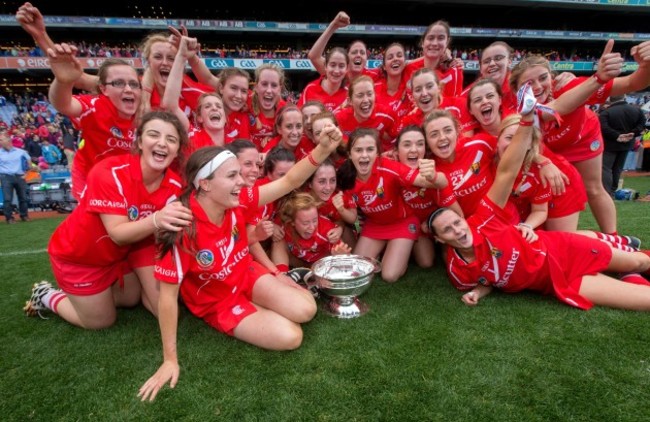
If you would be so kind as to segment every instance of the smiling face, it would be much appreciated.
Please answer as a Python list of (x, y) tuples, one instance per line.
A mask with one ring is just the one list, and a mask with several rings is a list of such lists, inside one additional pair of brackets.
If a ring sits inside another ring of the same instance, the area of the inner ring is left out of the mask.
[(315, 172), (311, 182), (310, 187), (314, 195), (321, 201), (325, 202), (329, 200), (336, 188), (336, 172), (334, 167), (330, 165), (321, 165)]
[(315, 105), (306, 105), (308, 106), (303, 106), (301, 110), (303, 118), (303, 129), (304, 133), (310, 140), (314, 141), (314, 136), (311, 121), (312, 116), (319, 113), (325, 110)]
[(274, 163), (274, 164), (273, 172), (272, 170), (269, 174), (267, 174), (268, 178), (272, 181), (279, 179), (285, 175), (286, 175), (289, 170), (295, 165), (295, 161), (278, 161)]
[(447, 117), (441, 117), (431, 121), (426, 124), (425, 129), (427, 144), (432, 153), (437, 157), (447, 161), (453, 161), (455, 154), (455, 149), (457, 144), (458, 132), (455, 124), (453, 120)]
[(148, 66), (152, 72), (154, 83), (163, 90), (166, 86), (167, 81), (176, 53), (176, 49), (169, 42), (163, 41), (155, 42), (151, 45), (151, 51), (147, 60)]
[(498, 138), (497, 147), (497, 153), (499, 157), (502, 157), (506, 150), (510, 144), (518, 127), (519, 126), (515, 124), (507, 127), (502, 130)]
[(356, 76), (360, 75), (363, 71), (366, 65), (368, 57), (366, 47), (364, 43), (360, 41), (355, 41), (350, 45), (348, 50), (349, 68), (349, 72), (352, 76)]
[(484, 50), (481, 56), (480, 67), (480, 73), (483, 78), (487, 78), (495, 81), (500, 85), (502, 85), (508, 75), (509, 67), (511, 63), (510, 53), (504, 45), (497, 44), (489, 47)]
[(282, 87), (280, 74), (275, 69), (263, 69), (260, 73), (257, 83), (255, 85), (254, 89), (257, 95), (257, 100), (262, 111), (272, 112), (281, 98), (281, 93)]
[(473, 241), (473, 235), (467, 221), (451, 210), (445, 210), (434, 220), (432, 225), (435, 232), (435, 238), (441, 242), (458, 249), (467, 249), (472, 247)]
[(199, 182), (204, 195), (208, 197), (218, 208), (227, 209), (234, 208), (239, 206), (239, 196), (241, 189), (244, 185), (244, 181), (240, 174), (240, 166), (237, 158), (228, 158), (213, 174), (212, 179), (204, 179)]
[(352, 142), (354, 142), (350, 149), (350, 159), (354, 165), (357, 171), (357, 177), (361, 180), (367, 180), (371, 175), (374, 163), (378, 156), (378, 150), (377, 141), (373, 136), (365, 135), (357, 138)]
[(437, 24), (432, 26), (423, 38), (422, 44), (423, 54), (425, 58), (436, 60), (444, 56), (445, 51), (449, 43), (449, 35), (446, 28), (443, 25)]
[(245, 76), (233, 75), (226, 79), (221, 87), (220, 92), (226, 112), (232, 112), (241, 111), (246, 104), (248, 91), (248, 81)]
[(528, 82), (530, 83), (534, 94), (539, 103), (544, 104), (550, 100), (552, 91), (552, 76), (548, 67), (541, 65), (536, 65), (528, 68), (521, 73), (517, 80), (518, 88)]
[[(105, 84), (100, 84), (100, 89), (103, 94), (108, 97), (115, 106), (118, 112), (119, 117), (125, 119), (129, 119), (133, 118), (139, 106), (142, 92), (140, 88), (134, 89), (128, 84), (140, 84), (137, 73), (131, 66), (125, 65), (114, 65), (107, 69)], [(106, 83), (115, 82), (116, 81), (123, 81), (127, 84), (122, 88), (115, 87)]]
[(306, 240), (311, 239), (313, 235), (317, 232), (318, 228), (318, 213), (316, 207), (300, 210), (296, 212), (295, 217), (292, 224), (297, 234), (302, 238)]
[(321, 133), (325, 127), (325, 126), (330, 125), (334, 125), (333, 119), (329, 118), (321, 118), (312, 122), (312, 127), (314, 139), (317, 140), (319, 139)]
[(141, 136), (138, 139), (138, 145), (141, 151), (141, 167), (144, 173), (148, 169), (157, 172), (162, 172), (168, 167), (177, 156), (180, 146), (180, 138), (176, 127), (171, 123), (157, 119), (153, 119), (144, 124)]
[(346, 57), (342, 52), (337, 51), (330, 53), (329, 59), (326, 64), (326, 78), (332, 85), (338, 86), (342, 84), (345, 77), (348, 68), (347, 64)]
[(469, 92), (470, 106), (470, 112), (476, 119), (482, 127), (498, 125), (500, 121), (500, 114), (501, 98), (496, 89), (492, 83), (486, 83), (475, 87)]
[(371, 117), (374, 109), (375, 99), (375, 95), (374, 86), (371, 80), (366, 80), (364, 76), (363, 79), (355, 83), (350, 87), (351, 91), (351, 104), (353, 108), (355, 117), (359, 121), (365, 121)]
[(245, 185), (249, 187), (254, 185), (260, 175), (259, 162), (259, 153), (257, 149), (253, 148), (247, 148), (240, 151), (237, 155), (237, 157), (241, 167), (241, 175), (245, 183)]
[(384, 57), (384, 62), (383, 67), (387, 75), (392, 76), (400, 76), (405, 67), (405, 56), (404, 47), (397, 44), (395, 44), (388, 47), (385, 52)]
[(197, 118), (197, 122), (201, 124), (206, 130), (218, 131), (224, 129), (226, 122), (225, 110), (221, 98), (215, 95), (207, 95), (201, 97), (198, 109)]
[(303, 131), (303, 120), (302, 113), (297, 109), (293, 110), (289, 110), (283, 113), (280, 124), (276, 127), (280, 140), (279, 144), (283, 147), (292, 151), (296, 149), (302, 137)]
[(438, 107), (440, 103), (440, 89), (435, 75), (431, 72), (424, 72), (412, 78), (412, 88), (413, 98), (418, 108), (425, 114)]
[(397, 151), (398, 153), (398, 158), (400, 162), (407, 165), (412, 168), (418, 168), (419, 160), (424, 158), (425, 154), (425, 139), (422, 133), (416, 130), (410, 130), (410, 131), (402, 133), (398, 141)]

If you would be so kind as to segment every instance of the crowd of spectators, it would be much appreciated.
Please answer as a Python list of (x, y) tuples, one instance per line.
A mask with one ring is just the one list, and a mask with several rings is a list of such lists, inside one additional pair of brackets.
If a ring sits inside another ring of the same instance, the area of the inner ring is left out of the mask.
[[(270, 59), (307, 59), (309, 48), (300, 49), (284, 45), (260, 45), (250, 46), (239, 44), (228, 45), (224, 44), (217, 45), (203, 44), (202, 53), (203, 57)], [(141, 56), (137, 45), (132, 43), (122, 43), (118, 45), (112, 45), (102, 42), (69, 42), (78, 48), (80, 57), (113, 57), (132, 58)], [(514, 60), (518, 61), (530, 54), (542, 54), (551, 61), (597, 61), (600, 56), (601, 52), (597, 50), (573, 50), (569, 51), (557, 49), (516, 49), (513, 56)], [(14, 43), (10, 45), (0, 46), (0, 56), (9, 57), (33, 57), (46, 56), (39, 47), (29, 46)], [(480, 48), (467, 47), (461, 49), (455, 48), (452, 52), (453, 56), (468, 61), (476, 61), (482, 52)], [(382, 60), (385, 47), (375, 46), (368, 46), (368, 58), (372, 60)], [(421, 53), (417, 46), (405, 46), (407, 60), (416, 59)], [(624, 58), (628, 60), (633, 60), (629, 57)]]

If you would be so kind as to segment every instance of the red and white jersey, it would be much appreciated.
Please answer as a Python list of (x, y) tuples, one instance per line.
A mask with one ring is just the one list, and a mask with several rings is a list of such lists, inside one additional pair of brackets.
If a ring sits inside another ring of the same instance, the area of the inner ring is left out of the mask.
[[(179, 101), (179, 107), (192, 122), (193, 120), (193, 111), (197, 108), (199, 97), (204, 93), (216, 92), (214, 88), (208, 85), (202, 84), (193, 80), (188, 74), (183, 75), (183, 79)], [(150, 105), (152, 110), (160, 109), (160, 106), (162, 98), (156, 89), (154, 89), (151, 94)]]
[[(565, 152), (570, 151), (572, 146), (578, 144), (582, 141), (590, 142), (593, 150), (600, 148), (603, 142), (598, 118), (593, 112), (586, 107), (579, 107), (571, 113), (562, 116), (562, 123), (558, 126), (555, 121), (548, 121), (543, 124), (542, 129), (545, 144), (556, 153), (565, 155)], [(609, 96), (613, 85), (613, 81), (609, 81), (600, 88), (589, 98), (585, 104), (603, 104)], [(565, 86), (558, 90), (556, 94), (558, 96), (583, 82), (589, 78), (586, 77), (578, 77), (571, 81)]]
[(421, 222), (426, 221), (431, 213), (437, 209), (443, 207), (447, 207), (457, 202), (456, 198), (453, 191), (450, 186), (441, 189), (421, 188), (414, 186), (402, 188), (402, 195), (407, 206), (411, 208), (413, 213)]
[(395, 139), (397, 135), (397, 124), (395, 116), (389, 110), (382, 106), (376, 104), (370, 117), (363, 122), (359, 122), (355, 116), (354, 111), (352, 107), (348, 107), (338, 110), (335, 114), (336, 119), (343, 134), (345, 143), (352, 132), (358, 128), (367, 128), (376, 129), (379, 133), (382, 144), (382, 151), (389, 151), (393, 149)]
[(249, 126), (249, 116), (246, 112), (239, 111), (228, 113), (225, 128), (225, 144), (229, 144), (237, 139), (250, 139)]
[(366, 216), (368, 220), (380, 224), (394, 223), (412, 214), (410, 209), (404, 202), (401, 192), (402, 187), (412, 186), (419, 173), (418, 169), (413, 169), (401, 163), (379, 156), (375, 161), (371, 176), (365, 182), (357, 179), (354, 187), (350, 190), (343, 192), (343, 198), (346, 203), (351, 198)]
[[(440, 82), (440, 87), (443, 97), (449, 97), (460, 96), (463, 89), (463, 79), (464, 81), (463, 69), (458, 67), (451, 67), (453, 68), (444, 69), (436, 68), (435, 70)], [(421, 57), (406, 64), (403, 74), (403, 76), (408, 83), (415, 72), (424, 67), (424, 58)]]
[(287, 245), (289, 251), (293, 256), (311, 264), (324, 257), (330, 255), (332, 246), (327, 237), (327, 233), (338, 226), (334, 223), (320, 214), (318, 217), (318, 229), (310, 239), (305, 239), (294, 233), (294, 230), (291, 225), (287, 223), (284, 227), (285, 235), (284, 239)]
[(61, 259), (74, 263), (91, 266), (107, 266), (115, 264), (127, 256), (130, 245), (119, 246), (111, 240), (100, 218), (100, 214), (120, 215), (128, 217), (129, 221), (135, 221), (146, 217), (180, 196), (182, 185), (179, 177), (168, 168), (158, 189), (150, 194), (146, 189), (143, 182), (139, 155), (116, 156), (106, 159), (94, 166), (89, 175), (87, 187), (77, 207), (70, 216), (61, 223), (52, 236), (48, 248), (49, 253)]
[(328, 111), (334, 111), (340, 107), (344, 103), (347, 98), (348, 93), (347, 88), (342, 87), (333, 94), (331, 95), (324, 90), (321, 84), (324, 78), (321, 76), (316, 80), (309, 83), (304, 89), (297, 104), (301, 108), (307, 101), (314, 100), (320, 101)]
[[(443, 97), (438, 109), (446, 110), (450, 112), (455, 119), (459, 122), (461, 133), (471, 130), (475, 127), (476, 123), (475, 121), (467, 109), (465, 101), (459, 97)], [(409, 125), (414, 125), (422, 127), (425, 118), (423, 111), (419, 108), (415, 107), (401, 119), (398, 129), (398, 133), (404, 128)]]
[(117, 110), (109, 98), (104, 95), (75, 95), (74, 98), (79, 101), (82, 111), (78, 119), (78, 123), (84, 140), (83, 146), (76, 152), (74, 164), (77, 170), (86, 175), (96, 163), (108, 157), (130, 153), (136, 130), (134, 118), (128, 119), (120, 118)]
[(267, 204), (258, 207), (255, 205), (250, 203), (251, 189), (252, 189), (258, 192), (260, 187), (271, 182), (271, 180), (267, 177), (263, 177), (256, 180), (255, 185), (251, 188), (243, 188), (240, 192), (239, 201), (240, 199), (240, 207), (243, 206), (247, 207), (251, 206), (256, 209), (247, 214), (252, 218), (246, 222), (252, 225), (256, 225), (265, 218), (268, 218), (271, 222), (275, 219), (277, 210), (276, 203), (277, 201), (267, 203)]
[[(330, 197), (327, 201), (318, 206), (318, 211), (319, 215), (327, 218), (331, 221), (337, 222), (343, 220), (339, 212), (332, 202), (333, 197), (337, 195), (339, 191), (335, 191)], [(349, 209), (356, 209), (356, 204), (352, 198), (348, 196), (347, 201), (344, 195), (344, 208)]]
[(454, 161), (450, 162), (434, 157), (436, 164), (436, 170), (445, 174), (455, 194), (461, 208), (466, 216), (473, 214), (481, 199), (486, 195), (494, 180), (495, 174), (495, 168), (493, 164), (494, 156), (496, 152), (486, 135), (476, 135), (470, 138), (459, 138), (456, 148)]
[(548, 268), (546, 244), (541, 239), (528, 244), (521, 234), (509, 221), (509, 214), (486, 197), (479, 202), (476, 212), (466, 220), (472, 231), (475, 260), (469, 263), (452, 247), (448, 247), (446, 262), (449, 279), (458, 290), (469, 290), (479, 285), (493, 286), (507, 292), (513, 293), (528, 289), (551, 294), (553, 289)]
[(286, 105), (286, 101), (280, 99), (275, 108), (276, 112), (271, 116), (266, 116), (260, 109), (256, 114), (253, 107), (253, 91), (249, 91), (247, 103), (247, 109), (249, 120), (249, 129), (250, 139), (257, 147), (258, 151), (262, 151), (262, 150), (270, 139), (274, 136), (274, 127), (277, 111), (281, 108)]
[(376, 81), (374, 87), (376, 96), (375, 100), (376, 104), (391, 111), (392, 114), (398, 119), (400, 119), (412, 110), (414, 106), (407, 92), (406, 83), (406, 79), (402, 78), (397, 91), (391, 95), (388, 92), (388, 87), (386, 79), (380, 79)]
[(536, 164), (532, 164), (527, 172), (520, 171), (514, 183), (513, 189), (510, 196), (509, 201), (513, 203), (517, 209), (520, 221), (524, 222), (531, 212), (531, 205), (548, 203), (552, 197), (550, 184), (544, 187), (539, 174), (539, 168)]
[[(510, 71), (508, 71), (501, 86), (502, 94), (501, 114), (502, 118), (510, 114), (515, 113), (517, 109), (517, 105), (516, 96), (512, 91), (509, 83), (510, 77)], [(474, 83), (472, 83), (461, 92), (460, 96), (467, 102), (467, 97), (471, 88), (473, 87)]]
[[(249, 249), (246, 228), (246, 222), (249, 217), (248, 213), (256, 207), (238, 207), (226, 210), (222, 224), (218, 226), (211, 222), (193, 194), (190, 199), (190, 206), (196, 225), (195, 239), (192, 241), (184, 230), (182, 239), (165, 256), (156, 259), (154, 271), (155, 277), (162, 282), (180, 284), (180, 294), (189, 310), (198, 317), (203, 317), (213, 309), (214, 304), (237, 293), (238, 287), (246, 283), (250, 273), (248, 267), (252, 261)], [(254, 196), (256, 191), (248, 189)]]

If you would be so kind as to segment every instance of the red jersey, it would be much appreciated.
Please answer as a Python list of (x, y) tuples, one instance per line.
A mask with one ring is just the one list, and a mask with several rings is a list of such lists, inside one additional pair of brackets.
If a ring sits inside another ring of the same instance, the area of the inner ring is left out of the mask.
[(517, 209), (520, 221), (524, 222), (531, 212), (531, 205), (548, 203), (552, 197), (551, 189), (549, 184), (544, 188), (539, 173), (539, 168), (536, 164), (532, 164), (527, 172), (520, 171), (515, 181), (509, 200), (514, 204)]
[[(302, 136), (299, 143), (293, 151), (294, 155), (296, 159), (296, 162), (307, 156), (315, 147), (314, 143), (306, 137)], [(280, 136), (276, 136), (268, 141), (266, 145), (261, 152), (268, 153), (274, 148), (279, 145), (280, 140)]]
[[(327, 218), (331, 221), (337, 222), (343, 220), (338, 210), (333, 204), (332, 200), (334, 196), (339, 192), (335, 191), (326, 202), (323, 202), (318, 208), (318, 213), (322, 216)], [(356, 209), (356, 204), (351, 197), (346, 198), (344, 195), (344, 208), (349, 209)]]
[(134, 221), (144, 218), (161, 209), (180, 195), (182, 184), (177, 175), (168, 169), (158, 189), (151, 193), (147, 192), (142, 179), (142, 172), (140, 164), (140, 155), (109, 157), (96, 165), (89, 174), (87, 188), (78, 205), (70, 216), (61, 223), (52, 235), (48, 248), (50, 254), (64, 260), (82, 265), (102, 267), (112, 265), (126, 258), (131, 245), (119, 246), (111, 240), (101, 220), (100, 214), (123, 215)]
[(388, 93), (388, 87), (386, 79), (379, 79), (374, 85), (376, 97), (376, 104), (391, 111), (394, 116), (399, 120), (413, 109), (414, 105), (408, 95), (406, 87), (406, 79), (402, 78), (397, 91), (392, 95)]
[[(586, 107), (581, 106), (569, 114), (562, 116), (562, 123), (558, 126), (555, 121), (548, 121), (543, 124), (542, 129), (544, 136), (544, 141), (547, 146), (555, 152), (564, 155), (582, 141), (590, 143), (590, 147), (593, 150), (600, 148), (603, 143), (599, 122), (597, 116), (593, 118), (594, 113)], [(585, 104), (602, 104), (609, 96), (613, 85), (613, 81), (609, 81), (600, 88), (589, 98)], [(568, 83), (557, 92), (558, 96), (588, 79), (587, 77), (578, 77)]]
[[(438, 67), (435, 70), (440, 82), (440, 90), (444, 98), (445, 97), (452, 97), (461, 95), (463, 84), (463, 69), (458, 67), (454, 67), (446, 69), (442, 69)], [(409, 81), (414, 73), (418, 70), (424, 67), (424, 58), (421, 57), (406, 64), (403, 74), (403, 78), (407, 81)]]
[(414, 186), (402, 188), (402, 195), (406, 204), (412, 209), (412, 213), (422, 222), (427, 220), (430, 214), (437, 209), (443, 207), (447, 207), (457, 202), (456, 198), (453, 191), (450, 186), (440, 189), (421, 188)]
[[(249, 250), (246, 228), (246, 221), (250, 218), (249, 211), (256, 209), (259, 198), (257, 190), (248, 188), (246, 194), (240, 196), (240, 200), (252, 195), (250, 204), (226, 210), (222, 224), (218, 226), (211, 222), (193, 194), (190, 199), (190, 206), (196, 225), (196, 236), (193, 242), (184, 230), (180, 241), (171, 251), (161, 258), (157, 258), (154, 270), (156, 279), (162, 282), (180, 284), (180, 294), (189, 310), (198, 317), (202, 317), (212, 311), (214, 304), (237, 293), (238, 287), (247, 284), (249, 275), (248, 268), (252, 260)], [(239, 294), (243, 294), (243, 289), (239, 289)]]
[(74, 98), (78, 100), (81, 105), (82, 111), (78, 122), (84, 141), (83, 145), (76, 153), (74, 162), (75, 170), (86, 175), (97, 162), (106, 158), (131, 152), (131, 147), (135, 137), (135, 128), (134, 118), (128, 119), (120, 118), (117, 110), (109, 98), (104, 95), (75, 95)]
[(344, 201), (349, 201), (350, 197), (366, 216), (368, 220), (380, 224), (394, 223), (412, 214), (410, 209), (404, 202), (401, 192), (402, 188), (412, 185), (419, 173), (418, 169), (413, 169), (401, 163), (382, 157), (376, 158), (371, 175), (367, 181), (356, 180), (355, 186), (350, 190), (343, 192)]
[(259, 152), (263, 149), (267, 143), (274, 135), (274, 128), (277, 111), (281, 108), (286, 105), (286, 101), (280, 99), (275, 108), (276, 111), (273, 116), (267, 118), (261, 110), (256, 114), (254, 113), (253, 102), (253, 92), (249, 91), (247, 106), (249, 121), (249, 129), (250, 139), (256, 146)]
[(369, 128), (376, 129), (379, 133), (382, 144), (382, 151), (389, 151), (393, 149), (394, 145), (394, 141), (397, 135), (397, 124), (394, 115), (387, 109), (376, 104), (370, 117), (363, 122), (359, 122), (354, 115), (354, 111), (352, 107), (348, 107), (338, 110), (335, 114), (336, 119), (343, 134), (345, 143), (352, 132), (357, 128)]
[(496, 151), (486, 135), (476, 135), (471, 138), (459, 138), (456, 148), (454, 162), (449, 162), (434, 156), (436, 164), (436, 170), (445, 174), (463, 211), (466, 216), (473, 214), (481, 199), (486, 195), (494, 180), (495, 174), (495, 168), (493, 162)]
[[(502, 93), (501, 104), (501, 114), (502, 118), (510, 114), (515, 113), (517, 109), (517, 105), (516, 96), (512, 91), (509, 83), (510, 77), (510, 71), (508, 71), (501, 86)], [(461, 92), (460, 97), (467, 101), (467, 97), (471, 88), (473, 87), (474, 83), (472, 83)]]
[(247, 113), (240, 111), (236, 111), (228, 113), (225, 128), (225, 144), (228, 144), (237, 139), (250, 139), (249, 126), (249, 116)]
[[(192, 122), (193, 111), (197, 108), (199, 97), (204, 93), (216, 92), (214, 88), (208, 85), (202, 84), (193, 80), (188, 74), (183, 75), (183, 79), (179, 101), (179, 107)], [(156, 89), (153, 89), (151, 94), (150, 105), (152, 109), (159, 109), (162, 98)]]
[(307, 101), (314, 100), (320, 101), (328, 111), (333, 111), (337, 109), (346, 101), (348, 93), (347, 88), (342, 87), (333, 94), (331, 95), (324, 90), (321, 84), (324, 78), (321, 76), (316, 80), (309, 83), (304, 89), (297, 104), (297, 106), (301, 108)]
[(456, 288), (464, 291), (472, 289), (480, 284), (494, 287), (509, 293), (531, 290), (546, 294), (553, 294), (567, 304), (584, 309), (590, 309), (592, 303), (578, 294), (582, 276), (604, 270), (611, 257), (611, 251), (609, 247), (596, 240), (572, 233), (536, 231), (540, 238), (532, 243), (528, 243), (517, 229), (508, 222), (509, 217), (507, 212), (497, 206), (486, 197), (479, 206), (475, 214), (467, 220), (473, 235), (474, 261), (469, 263), (452, 247), (448, 247), (446, 262), (449, 279)]
[(298, 235), (294, 234), (291, 224), (287, 223), (284, 228), (285, 234), (284, 239), (290, 253), (299, 259), (311, 264), (324, 257), (330, 255), (332, 246), (327, 237), (327, 233), (338, 226), (328, 219), (319, 214), (318, 219), (318, 229), (310, 239), (304, 239)]

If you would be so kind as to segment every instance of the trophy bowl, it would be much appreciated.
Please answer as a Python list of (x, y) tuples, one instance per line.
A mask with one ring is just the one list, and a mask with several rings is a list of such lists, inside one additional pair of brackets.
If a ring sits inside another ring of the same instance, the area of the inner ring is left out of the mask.
[(325, 295), (322, 309), (328, 314), (335, 317), (346, 319), (359, 317), (368, 311), (368, 306), (357, 298), (370, 287), (374, 274), (381, 270), (380, 264), (377, 260), (357, 255), (332, 255), (321, 259), (314, 263), (311, 269), (313, 280), (321, 292)]

